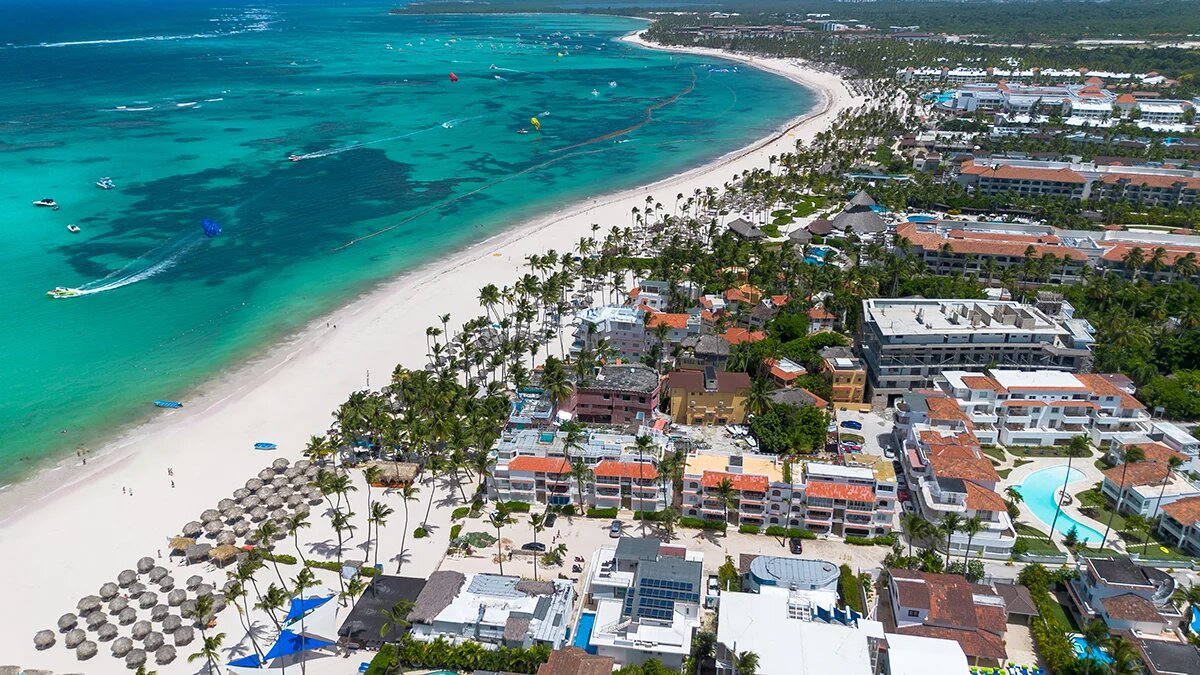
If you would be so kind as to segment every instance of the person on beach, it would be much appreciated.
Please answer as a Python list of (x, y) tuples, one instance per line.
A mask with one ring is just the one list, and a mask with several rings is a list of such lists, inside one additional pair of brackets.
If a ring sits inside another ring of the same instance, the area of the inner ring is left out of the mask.
[(169, 483), (171, 484), (171, 488), (174, 489), (175, 487), (175, 483), (173, 480)]

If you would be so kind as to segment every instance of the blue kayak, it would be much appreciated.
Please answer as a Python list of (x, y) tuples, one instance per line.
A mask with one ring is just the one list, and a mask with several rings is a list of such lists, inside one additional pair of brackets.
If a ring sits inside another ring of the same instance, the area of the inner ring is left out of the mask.
[(183, 403), (176, 401), (161, 400), (157, 400), (153, 403), (158, 407), (165, 408), (179, 408), (183, 407)]
[(262, 450), (271, 450), (277, 447), (275, 443), (265, 442), (257, 442), (254, 446), (255, 449)]

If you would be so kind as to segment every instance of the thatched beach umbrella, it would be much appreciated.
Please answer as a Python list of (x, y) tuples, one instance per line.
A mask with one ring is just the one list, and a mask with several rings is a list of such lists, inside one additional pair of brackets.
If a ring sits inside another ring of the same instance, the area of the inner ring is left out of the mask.
[(255, 495), (252, 494), (243, 501), (243, 506), (244, 512), (249, 511), (261, 505), (263, 500)]
[(143, 641), (143, 645), (147, 651), (151, 651), (156, 650), (164, 645), (165, 640), (163, 634), (158, 632), (152, 632), (147, 635)]
[(95, 656), (98, 652), (98, 645), (94, 642), (85, 640), (84, 642), (80, 643), (76, 649), (77, 658), (80, 660), (87, 660)]
[(155, 653), (155, 660), (160, 665), (165, 665), (171, 663), (176, 657), (176, 652), (175, 648), (169, 645), (165, 645), (158, 648)]
[(187, 599), (180, 606), (180, 613), (183, 618), (193, 618), (197, 603), (195, 599)]
[(129, 586), (137, 580), (137, 574), (134, 570), (126, 569), (119, 574), (117, 580), (119, 585), (124, 588)]
[(113, 656), (119, 658), (123, 657), (133, 649), (133, 641), (127, 637), (120, 637), (113, 642), (111, 649)]
[(67, 632), (64, 636), (64, 644), (69, 648), (74, 648), (86, 640), (86, 633), (80, 629), (74, 629)]
[(165, 591), (169, 591), (173, 589), (174, 585), (174, 579), (172, 576), (168, 575), (159, 580), (160, 590)]
[(111, 582), (107, 582), (101, 586), (99, 590), (99, 597), (105, 601), (110, 600), (119, 594), (119, 588), (116, 583)]
[(137, 616), (136, 610), (131, 607), (127, 607), (120, 611), (117, 615), (118, 622), (122, 625), (128, 625), (132, 623), (136, 620)]
[(264, 502), (274, 495), (274, 488), (265, 484), (263, 487), (259, 489), (255, 492), (255, 496), (264, 501)]
[(182, 626), (182, 620), (180, 616), (171, 614), (165, 617), (162, 623), (162, 630), (167, 633), (172, 633)]
[(265, 468), (257, 474), (257, 478), (261, 481), (269, 481), (275, 474), (275, 472), (269, 468)]
[(158, 582), (164, 577), (168, 575), (168, 571), (165, 567), (159, 566), (155, 566), (148, 574), (148, 579), (152, 582)]
[(295, 510), (299, 507), (304, 504), (304, 500), (303, 496), (297, 493), (289, 496), (286, 503), (288, 508)]
[(233, 494), (233, 500), (240, 502), (252, 493), (252, 490), (245, 488), (240, 488), (235, 490)]
[(34, 642), (36, 650), (44, 650), (54, 645), (56, 638), (55, 633), (50, 630), (41, 630), (36, 633), (34, 637)]
[(186, 591), (182, 589), (176, 589), (169, 592), (167, 596), (168, 604), (173, 607), (177, 607), (181, 605), (187, 597)]
[(136, 598), (146, 591), (146, 585), (141, 582), (135, 582), (126, 590), (131, 598)]
[(286, 486), (281, 487), (276, 490), (276, 495), (282, 499), (286, 500), (295, 494), (295, 490), (290, 486)]
[(305, 515), (309, 515), (311, 510), (309, 504), (301, 504), (295, 507), (295, 513)]
[(225, 532), (222, 536), (228, 535), (229, 543), (223, 543), (215, 548), (210, 553), (210, 557), (215, 564), (222, 567), (236, 560), (240, 549), (232, 545), (234, 537), (232, 532)]
[(152, 631), (152, 627), (149, 621), (141, 620), (133, 624), (131, 628), (131, 634), (134, 639), (141, 640)]
[(203, 578), (199, 575), (192, 575), (187, 579), (186, 584), (187, 589), (193, 591), (203, 582)]
[(321, 469), (320, 467), (314, 464), (309, 464), (305, 469), (305, 473), (309, 478), (317, 476)]
[[(232, 530), (224, 530), (217, 535), (216, 540), (219, 545), (217, 548), (221, 548), (221, 546), (232, 546), (236, 541), (236, 536)], [(216, 550), (215, 548), (213, 554), (215, 555)]]
[(251, 492), (255, 491), (263, 486), (263, 480), (256, 478), (250, 478), (245, 484), (245, 488)]
[[(270, 515), (273, 520), (282, 525), (289, 519), (289, 512), (284, 509), (282, 506), (273, 510)], [(287, 536), (287, 531), (281, 527), (276, 530), (272, 539), (281, 540)]]
[(154, 559), (148, 556), (146, 556), (139, 559), (136, 564), (137, 571), (142, 574), (148, 573), (155, 565)]
[(266, 499), (264, 506), (267, 508), (273, 510), (281, 508), (284, 504), (284, 499), (278, 495), (273, 495)]
[(267, 509), (261, 506), (257, 506), (250, 512), (250, 517), (253, 522), (260, 522), (266, 519), (268, 514)]
[(190, 521), (185, 524), (181, 530), (182, 534), (189, 537), (195, 537), (202, 531), (202, 523), (195, 521)]
[(288, 459), (280, 457), (274, 460), (271, 465), (272, 469), (279, 473), (285, 471), (288, 467), (290, 463)]
[(57, 623), (58, 628), (62, 631), (66, 631), (75, 628), (78, 623), (78, 617), (72, 613), (66, 613), (60, 617)]
[(145, 651), (141, 649), (134, 649), (128, 653), (125, 659), (126, 666), (132, 669), (145, 664), (147, 656)]
[(234, 534), (239, 537), (245, 536), (250, 530), (251, 526), (248, 522), (244, 521), (240, 521), (234, 525), (233, 530)]
[(105, 641), (110, 640), (118, 636), (118, 628), (113, 623), (105, 623), (97, 628), (96, 632), (98, 640)]
[(185, 646), (193, 641), (194, 637), (194, 630), (189, 626), (182, 626), (173, 631), (173, 639), (176, 647)]
[(304, 471), (308, 469), (312, 464), (309, 460), (305, 459), (301, 459), (296, 462), (292, 467), (300, 471)]
[(320, 504), (323, 500), (323, 496), (319, 490), (315, 489), (308, 489), (305, 494), (307, 502), (312, 505)]
[(103, 612), (93, 612), (88, 615), (86, 621), (88, 628), (93, 630), (106, 623), (108, 620), (106, 616)]
[(290, 480), (286, 476), (278, 475), (272, 479), (271, 484), (272, 487), (277, 490), (284, 487), (290, 485)]
[(203, 528), (206, 535), (214, 538), (223, 528), (223, 523), (219, 520), (213, 520), (206, 523)]
[[(185, 552), (187, 547), (195, 543), (195, 539), (192, 537), (178, 536), (172, 538), (169, 543), (170, 555), (183, 555)], [(196, 529), (195, 535), (199, 533), (199, 529)], [(199, 528), (199, 524), (197, 523), (198, 528)]]
[(214, 589), (212, 585), (208, 583), (202, 583), (195, 588), (195, 593), (197, 597), (202, 597), (206, 595), (210, 595), (213, 593)]
[(158, 602), (158, 595), (153, 592), (143, 592), (138, 599), (139, 608), (144, 609), (149, 609), (155, 606)]
[(241, 519), (245, 512), (244, 508), (240, 506), (235, 506), (223, 512), (227, 523), (234, 523)]
[(287, 468), (282, 475), (290, 480), (303, 473), (301, 469), (297, 465)]
[(247, 544), (255, 545), (260, 543), (259, 533), (257, 529), (247, 532), (245, 536), (245, 540)]
[(212, 547), (208, 544), (195, 544), (188, 547), (185, 553), (185, 556), (188, 562), (197, 562), (205, 560), (207, 558)]
[(123, 597), (117, 597), (108, 602), (107, 610), (111, 614), (116, 614), (128, 607), (129, 601)]
[(150, 617), (152, 621), (160, 622), (166, 618), (169, 614), (169, 607), (165, 604), (156, 604), (150, 611)]
[(209, 522), (220, 518), (220, 512), (216, 509), (210, 508), (203, 511), (200, 517), (200, 522)]
[(214, 614), (219, 613), (225, 609), (228, 605), (228, 602), (224, 594), (213, 594), (214, 602)]
[(236, 505), (235, 499), (225, 498), (218, 501), (217, 509), (222, 512)]

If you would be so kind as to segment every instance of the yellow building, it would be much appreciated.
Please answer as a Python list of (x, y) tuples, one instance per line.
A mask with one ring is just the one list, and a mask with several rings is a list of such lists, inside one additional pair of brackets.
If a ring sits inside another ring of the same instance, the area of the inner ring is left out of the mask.
[(865, 398), (867, 375), (865, 366), (861, 359), (856, 358), (847, 347), (831, 347), (821, 350), (822, 362), (821, 371), (824, 378), (830, 385), (832, 393), (832, 401), (835, 406), (852, 407), (862, 405)]
[(746, 418), (746, 400), (749, 394), (751, 383), (750, 377), (744, 373), (719, 371), (710, 366), (702, 370), (683, 370), (672, 372), (668, 377), (667, 387), (673, 421), (680, 424), (701, 425), (741, 424)]

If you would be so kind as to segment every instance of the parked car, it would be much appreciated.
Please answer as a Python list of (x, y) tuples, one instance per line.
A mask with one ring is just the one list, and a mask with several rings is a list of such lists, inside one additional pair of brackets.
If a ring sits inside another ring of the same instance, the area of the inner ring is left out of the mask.
[(861, 423), (857, 421), (851, 420), (845, 420), (840, 423), (840, 427), (857, 430), (861, 430), (863, 427)]
[(905, 500), (902, 504), (902, 509), (905, 513), (909, 513), (914, 512), (915, 509), (911, 503)]
[(555, 523), (558, 515), (554, 512), (547, 512), (544, 517), (543, 523), (544, 527), (548, 528), (552, 527)]
[(886, 458), (891, 459), (895, 458), (895, 453), (894, 449), (889, 446), (884, 449), (883, 456)]
[(802, 539), (799, 537), (793, 537), (789, 539), (789, 549), (792, 554), (801, 554), (803, 549), (802, 543)]
[(620, 520), (615, 520), (610, 523), (609, 533), (610, 537), (615, 538), (620, 538), (623, 526)]
[(542, 553), (546, 552), (547, 548), (546, 544), (539, 542), (531, 542), (524, 544), (521, 548), (522, 550)]
[(909, 487), (905, 476), (902, 472), (897, 475), (897, 482), (898, 488), (902, 489), (906, 489)]
[(907, 489), (902, 489), (898, 491), (898, 498), (902, 501), (908, 501), (910, 495)]

